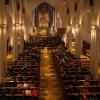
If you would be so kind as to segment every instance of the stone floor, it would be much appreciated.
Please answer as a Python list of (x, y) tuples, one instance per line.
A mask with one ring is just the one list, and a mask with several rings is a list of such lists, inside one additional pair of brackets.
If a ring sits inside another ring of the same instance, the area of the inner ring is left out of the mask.
[(45, 48), (41, 50), (41, 58), (40, 73), (40, 87), (41, 91), (40, 96), (40, 100), (63, 100), (62, 92), (59, 81), (58, 80), (56, 73), (55, 67), (54, 67), (51, 55), (51, 51), (49, 49)]

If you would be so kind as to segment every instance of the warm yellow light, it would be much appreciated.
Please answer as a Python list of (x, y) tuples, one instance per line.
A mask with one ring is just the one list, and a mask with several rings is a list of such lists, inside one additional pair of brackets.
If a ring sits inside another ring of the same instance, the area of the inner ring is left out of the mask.
[(92, 30), (96, 28), (94, 27), (96, 26), (92, 25)]
[(21, 25), (20, 26), (19, 24), (18, 29), (21, 30)]
[(23, 23), (22, 22), (21, 17), (19, 20), (19, 24)]
[(76, 25), (76, 30), (75, 28), (76, 33), (79, 32), (79, 28), (77, 24)]
[(20, 24), (16, 24), (16, 27), (20, 26), (18, 25)]
[(13, 25), (13, 31), (15, 31), (15, 25)]
[(1, 35), (1, 26), (0, 28), (0, 37)]
[(70, 25), (68, 25), (67, 28), (67, 32), (71, 29)]
[(95, 27), (96, 26), (92, 25), (91, 33), (91, 37), (94, 38), (96, 37), (96, 32)]
[(0, 26), (2, 22), (2, 21), (0, 16)]
[(22, 30), (26, 29), (25, 28), (23, 24), (22, 26)]
[(4, 35), (6, 36), (7, 32), (7, 24), (3, 24), (3, 30), (2, 30)]
[(12, 48), (13, 45), (13, 37), (10, 38), (10, 44)]
[(75, 33), (75, 28), (73, 26), (72, 31), (72, 33)]
[(24, 33), (24, 40), (27, 41), (28, 37), (27, 38), (26, 28), (24, 31), (25, 35)]
[(82, 25), (82, 16), (79, 21), (79, 25)]
[(19, 24), (16, 24), (16, 29), (18, 32), (19, 28)]
[(3, 28), (3, 34), (6, 35), (7, 33), (7, 29), (5, 28)]
[(66, 48), (67, 40), (67, 34), (64, 34), (63, 36), (63, 40)]
[(3, 24), (3, 28), (6, 28), (8, 26), (5, 24)]
[(75, 38), (75, 29), (76, 28), (72, 27), (72, 33)]
[(97, 24), (95, 25), (99, 26), (100, 24), (100, 16), (98, 16), (97, 20)]
[(96, 30), (92, 30), (91, 33), (91, 37), (93, 37), (93, 39), (96, 35)]

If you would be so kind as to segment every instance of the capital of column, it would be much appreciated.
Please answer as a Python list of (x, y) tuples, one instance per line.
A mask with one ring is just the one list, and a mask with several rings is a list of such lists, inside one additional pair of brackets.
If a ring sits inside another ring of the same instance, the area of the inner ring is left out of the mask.
[(90, 30), (96, 30), (96, 32), (99, 28), (100, 30), (100, 26), (96, 25), (91, 25)]
[(1, 24), (0, 27), (0, 36), (2, 32), (6, 32), (7, 24)]
[(71, 25), (73, 24), (69, 25), (68, 24), (67, 31), (67, 32), (71, 30), (71, 32), (74, 36), (77, 32), (79, 32), (81, 25), (79, 24)]
[(7, 26), (7, 24), (0, 24), (0, 30), (2, 28), (6, 28)]
[(91, 25), (91, 39), (96, 38), (96, 35), (98, 28), (96, 25)]
[(76, 29), (80, 30), (81, 25), (80, 24), (76, 24), (75, 27)]
[(68, 33), (71, 29), (71, 25), (68, 25), (67, 27), (67, 31)]
[(18, 23), (14, 23), (13, 26), (13, 30), (14, 32), (17, 28), (18, 30)]
[(6, 28), (7, 26), (7, 24), (3, 24), (3, 28)]

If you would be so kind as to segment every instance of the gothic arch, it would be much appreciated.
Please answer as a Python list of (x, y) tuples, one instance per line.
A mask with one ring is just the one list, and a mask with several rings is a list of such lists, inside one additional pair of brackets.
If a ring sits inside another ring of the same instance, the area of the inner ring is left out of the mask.
[[(34, 0), (35, 1), (28, 3), (32, 5), (30, 5), (31, 7), (27, 9), (27, 12), (30, 17), (34, 9), (44, 2), (49, 4), (55, 8), (59, 13), (62, 21), (62, 27), (66, 27), (66, 20), (65, 22), (66, 16), (66, 12), (65, 8), (67, 8), (65, 6), (62, 2), (62, 0), (56, 0), (58, 1), (55, 0), (55, 2), (51, 0), (46, 0), (48, 1), (42, 0), (38, 1)], [(26, 8), (27, 8), (27, 7), (26, 6)]]

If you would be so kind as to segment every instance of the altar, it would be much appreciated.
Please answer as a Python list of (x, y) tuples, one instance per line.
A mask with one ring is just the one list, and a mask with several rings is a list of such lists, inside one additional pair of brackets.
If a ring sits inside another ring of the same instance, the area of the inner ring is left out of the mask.
[(41, 29), (39, 30), (39, 34), (42, 36), (49, 34), (48, 33), (46, 28)]

